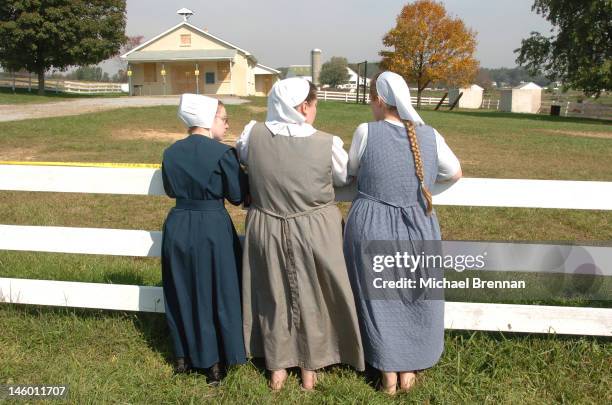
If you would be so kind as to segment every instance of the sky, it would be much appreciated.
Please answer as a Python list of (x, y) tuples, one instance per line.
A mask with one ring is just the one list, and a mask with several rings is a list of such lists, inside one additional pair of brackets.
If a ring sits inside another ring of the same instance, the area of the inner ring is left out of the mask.
[[(127, 0), (127, 36), (142, 35), (148, 40), (180, 22), (182, 18), (175, 13), (178, 9), (185, 7), (195, 12), (188, 22), (201, 28), (206, 28), (214, 35), (252, 53), (260, 63), (274, 68), (310, 63), (310, 49), (322, 48), (322, 60), (326, 61), (333, 56), (345, 56), (350, 62), (379, 60), (378, 52), (383, 49), (382, 38), (395, 24), (395, 19), (408, 0), (321, 0), (299, 1), (275, 0), (223, 0), (214, 2), (189, 0), (172, 1), (162, 0)], [(462, 19), (466, 25), (477, 32), (478, 46), (476, 56), (483, 68), (516, 67), (514, 50), (519, 47), (522, 39), (528, 37), (531, 31), (547, 33), (551, 27), (542, 17), (531, 11), (532, 0), (441, 0), (449, 14)]]

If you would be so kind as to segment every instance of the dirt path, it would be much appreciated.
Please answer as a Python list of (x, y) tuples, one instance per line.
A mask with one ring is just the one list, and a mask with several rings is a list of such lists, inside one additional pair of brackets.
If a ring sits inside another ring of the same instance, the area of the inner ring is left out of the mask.
[[(50, 117), (77, 115), (94, 112), (121, 108), (138, 107), (158, 106), (163, 105), (178, 105), (179, 96), (167, 96), (165, 97), (128, 97), (106, 98), (90, 98), (40, 104), (0, 105), (0, 122)], [(231, 105), (247, 103), (249, 101), (235, 97), (222, 97), (220, 99), (226, 104)]]

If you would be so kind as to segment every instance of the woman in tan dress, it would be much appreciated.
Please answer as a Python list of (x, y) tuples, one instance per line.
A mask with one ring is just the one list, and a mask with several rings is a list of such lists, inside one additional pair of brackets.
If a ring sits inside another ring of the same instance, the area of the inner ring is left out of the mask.
[(265, 358), (266, 366), (271, 372), (270, 388), (281, 389), (287, 376), (286, 368), (301, 367), (303, 389), (312, 390), (316, 382), (315, 370), (335, 363), (345, 363), (359, 370), (364, 370), (363, 352), (354, 302), (342, 250), (341, 214), (335, 203), (334, 185), (345, 185), (347, 157), (340, 139), (311, 127), (316, 115), (316, 88), (308, 81), (296, 77), (275, 83), (269, 95), (266, 123), (249, 122), (237, 143), (240, 160), (248, 167), (252, 204), (247, 215), (243, 263), (243, 308), (245, 345), (249, 356)]

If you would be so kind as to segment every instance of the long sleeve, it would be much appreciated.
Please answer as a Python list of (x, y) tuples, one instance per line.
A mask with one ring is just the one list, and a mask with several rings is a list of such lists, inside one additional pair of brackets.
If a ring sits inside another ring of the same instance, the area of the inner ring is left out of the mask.
[(356, 129), (354, 133), (350, 149), (348, 155), (349, 160), (348, 165), (348, 176), (355, 177), (357, 176), (360, 164), (360, 161), (365, 151), (367, 145), (368, 131), (368, 123), (361, 123)]
[(236, 151), (237, 151), (240, 163), (246, 166), (248, 158), (248, 142), (251, 130), (256, 123), (256, 120), (251, 120), (244, 128), (239, 138), (236, 143)]
[(436, 180), (438, 182), (443, 182), (449, 180), (461, 170), (460, 162), (456, 156), (452, 151), (438, 131), (434, 129), (434, 132), (436, 137), (436, 141), (438, 160), (438, 172)]
[(239, 205), (245, 198), (248, 193), (248, 180), (246, 175), (240, 166), (236, 150), (232, 148), (225, 153), (219, 162), (223, 178), (223, 193), (225, 198), (234, 205)]
[(176, 196), (172, 187), (169, 179), (163, 164), (163, 161), (162, 163), (161, 171), (162, 173), (162, 179), (164, 190), (167, 196), (171, 197), (172, 198), (176, 198)]
[(347, 167), (349, 159), (347, 153), (343, 147), (344, 143), (338, 136), (333, 136), (332, 149), (332, 173), (333, 185), (339, 187), (343, 186), (347, 184)]

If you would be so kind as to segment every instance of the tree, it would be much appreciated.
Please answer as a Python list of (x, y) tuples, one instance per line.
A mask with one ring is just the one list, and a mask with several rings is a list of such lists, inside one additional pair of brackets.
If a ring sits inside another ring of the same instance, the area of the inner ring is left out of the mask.
[(1, 0), (0, 5), (0, 64), (12, 70), (26, 69), (37, 74), (39, 85), (38, 94), (44, 94), (44, 73), (52, 67), (62, 70), (70, 66), (96, 64), (114, 55), (125, 42), (126, 0)]
[(322, 65), (319, 79), (322, 84), (327, 84), (333, 87), (337, 87), (338, 85), (346, 83), (349, 79), (348, 66), (348, 62), (346, 58), (342, 57), (332, 57), (330, 61), (326, 62)]
[(120, 56), (126, 53), (140, 45), (144, 41), (144, 36), (140, 35), (135, 36), (128, 36), (125, 44), (121, 46), (118, 52), (114, 56), (115, 63), (118, 69), (118, 75), (125, 79), (120, 81), (124, 82), (128, 80), (126, 72), (127, 72), (128, 65), (127, 61), (121, 59)]
[(384, 50), (379, 53), (383, 58), (381, 62), (383, 69), (394, 71), (404, 77), (405, 81), (416, 82), (418, 90), (416, 106), (420, 107), (422, 91), (431, 83), (441, 81), (454, 85), (467, 85), (473, 80), (477, 73), (479, 64), (474, 57), (476, 46), (475, 32), (467, 28), (460, 19), (449, 17), (443, 5), (432, 0), (418, 0), (411, 4), (404, 6), (396, 21), (396, 26), (383, 37), (383, 44), (387, 47), (394, 47), (393, 51)]
[(545, 18), (553, 25), (552, 35), (547, 37), (537, 32), (532, 32), (530, 37), (523, 40), (520, 48), (514, 51), (519, 54), (516, 61), (533, 74), (542, 73), (551, 80), (561, 80), (566, 88), (582, 89), (586, 95), (600, 95), (602, 90), (612, 89), (612, 18), (612, 2), (608, 0), (535, 0), (532, 9)]
[(103, 72), (102, 68), (98, 66), (91, 66), (81, 66), (72, 72), (69, 73), (64, 77), (69, 80), (75, 80), (97, 82), (110, 82), (110, 77), (107, 72)]
[[(492, 81), (495, 81), (500, 87), (504, 82), (506, 86), (515, 86), (525, 82), (534, 82), (541, 86), (548, 86), (552, 81), (541, 75), (531, 75), (526, 69), (518, 67), (513, 68), (497, 68), (493, 69), (481, 68), (481, 72), (486, 72)], [(478, 81), (478, 76), (476, 80)]]
[(483, 88), (489, 90), (492, 86), (492, 82), (491, 77), (489, 73), (486, 69), (479, 69), (479, 70), (475, 78), (475, 83), (479, 85)]

